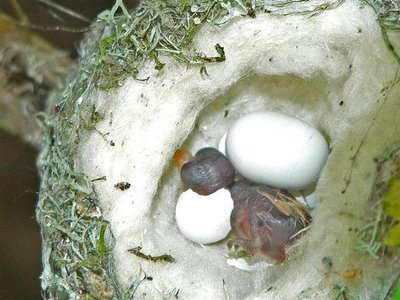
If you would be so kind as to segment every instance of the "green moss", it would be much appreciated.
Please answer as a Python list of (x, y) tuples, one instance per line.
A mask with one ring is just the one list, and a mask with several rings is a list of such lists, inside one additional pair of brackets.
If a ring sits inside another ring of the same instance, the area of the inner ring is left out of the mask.
[(82, 131), (94, 130), (96, 125), (102, 118), (93, 105), (83, 105), (77, 110), (77, 100), (89, 86), (89, 79), (84, 68), (79, 68), (61, 97), (61, 101), (51, 114), (42, 114), (42, 120), (46, 130), (43, 142), (43, 150), (38, 161), (39, 172), (42, 178), (37, 209), (37, 218), (43, 230), (43, 264), (45, 268), (42, 275), (42, 281), (47, 297), (61, 298), (82, 298), (95, 293), (97, 298), (106, 299), (111, 298), (116, 292), (110, 277), (109, 261), (111, 257), (104, 238), (107, 224), (101, 217), (100, 210), (91, 180), (84, 175), (75, 171), (73, 165), (73, 159)]
[(396, 270), (393, 274), (385, 280), (381, 278), (378, 278), (378, 284), (381, 288), (379, 294), (376, 298), (379, 300), (391, 299), (391, 296), (393, 296), (393, 299), (397, 299), (396, 296), (397, 291), (393, 291), (398, 284), (400, 279), (400, 270)]
[(398, 1), (394, 0), (363, 0), (373, 8), (377, 16), (377, 20), (381, 28), (382, 37), (386, 45), (397, 61), (400, 65), (400, 56), (398, 52), (400, 50), (396, 50), (390, 40), (387, 31), (390, 30), (400, 30), (400, 11)]
[(382, 202), (383, 208), (386, 214), (390, 217), (398, 222), (390, 228), (385, 237), (384, 242), (386, 245), (393, 246), (400, 246), (400, 223), (398, 223), (400, 220), (400, 178), (392, 178), (389, 183), (388, 187), (385, 193), (382, 198)]
[(383, 207), (387, 215), (388, 215), (398, 220), (400, 220), (400, 178), (392, 178), (389, 183), (388, 187), (385, 193), (382, 197), (382, 201)]
[(357, 235), (355, 250), (367, 253), (371, 257), (375, 259), (381, 258), (383, 253), (386, 253), (382, 244), (382, 233), (381, 235), (382, 227), (382, 212), (380, 209), (374, 213), (368, 223), (358, 230)]
[[(199, 70), (206, 74), (205, 64), (225, 61), (221, 52), (222, 46), (216, 46), (219, 58), (209, 57), (197, 52), (192, 45), (193, 37), (201, 25), (208, 24), (218, 27), (238, 16), (237, 11), (244, 17), (250, 17), (255, 18), (258, 12), (263, 11), (273, 14), (285, 15), (290, 14), (315, 14), (319, 12), (339, 5), (343, 0), (334, 1), (328, 4), (310, 8), (306, 1), (255, 1), (227, 0), (211, 1), (207, 0), (187, 1), (172, 0), (164, 1), (142, 1), (138, 8), (130, 15), (121, 0), (117, 0), (113, 8), (100, 14), (97, 21), (105, 27), (98, 43), (98, 49), (92, 58), (95, 63), (93, 80), (97, 86), (106, 89), (117, 87), (129, 76), (138, 79), (139, 71), (144, 62), (150, 59), (155, 62), (155, 69), (160, 70), (165, 66), (159, 57), (163, 55), (168, 55), (179, 61), (192, 66), (199, 66)], [(382, 36), (389, 49), (400, 63), (400, 57), (393, 47), (387, 34), (388, 29), (400, 29), (399, 17), (400, 13), (393, 1), (364, 0), (376, 11), (378, 22), (382, 29)], [(294, 2), (298, 6), (291, 6)]]
[(357, 300), (360, 299), (356, 296), (354, 294), (349, 288), (350, 287), (338, 285), (334, 285), (333, 290), (334, 288), (335, 294), (333, 299), (338, 300)]
[(391, 228), (390, 229), (385, 237), (384, 242), (386, 245), (391, 246), (400, 246), (400, 224), (396, 224)]
[(400, 300), (400, 285), (398, 285), (393, 297), (393, 300)]
[(132, 249), (129, 249), (128, 251), (133, 254), (143, 259), (154, 262), (161, 262), (174, 263), (176, 260), (170, 255), (166, 254), (158, 256), (154, 256), (147, 254), (143, 254), (145, 253), (141, 252), (141, 247), (139, 246)]
[(400, 232), (398, 231), (400, 227), (396, 224), (400, 218), (400, 209), (399, 205), (400, 197), (400, 154), (399, 143), (395, 142), (387, 147), (380, 156), (375, 159), (377, 166), (377, 172), (374, 184), (372, 188), (371, 201), (371, 212), (369, 220), (363, 227), (358, 230), (355, 249), (359, 251), (368, 253), (372, 258), (377, 259), (385, 257), (390, 257), (395, 249), (386, 246), (396, 246), (400, 244)]
[[(168, 55), (179, 61), (191, 66), (198, 66), (201, 73), (207, 74), (205, 64), (210, 63), (225, 62), (225, 56), (222, 45), (215, 45), (218, 56), (208, 57), (196, 51), (192, 44), (193, 37), (201, 25), (208, 24), (218, 27), (234, 18), (245, 17), (255, 18), (260, 11), (266, 11), (272, 14), (313, 14), (334, 7), (342, 2), (342, 0), (334, 1), (324, 6), (317, 6), (311, 9), (305, 0), (272, 1), (210, 0), (184, 1), (177, 0), (159, 1), (142, 1), (138, 8), (131, 14), (128, 13), (122, 1), (118, 0), (112, 9), (104, 12), (98, 18), (98, 22), (103, 23), (105, 27), (102, 37), (99, 42), (95, 59), (97, 63), (95, 68), (94, 81), (99, 88), (108, 89), (121, 85), (126, 78), (130, 76), (138, 79), (139, 70), (144, 62), (150, 59), (155, 62), (155, 69), (161, 70), (165, 64), (159, 59), (163, 55)], [(284, 9), (293, 3), (297, 3), (296, 9)], [(119, 10), (122, 14), (116, 15)], [(303, 2), (303, 6), (299, 5)]]
[[(201, 24), (208, 23), (218, 26), (233, 18), (233, 10), (238, 9), (244, 14), (248, 13), (241, 0), (233, 1), (169, 1), (143, 1), (132, 15), (128, 14), (126, 9), (121, 1), (117, 1), (113, 8), (99, 15), (98, 22), (105, 23), (104, 35), (99, 42), (99, 49), (96, 55), (97, 64), (94, 77), (96, 85), (102, 88), (107, 89), (118, 86), (129, 76), (136, 78), (144, 61), (149, 59), (154, 61), (156, 70), (161, 70), (165, 64), (158, 58), (165, 54), (170, 56), (189, 65), (198, 65), (203, 68), (205, 63), (220, 62), (225, 60), (223, 49), (220, 45), (216, 46), (218, 57), (206, 57), (192, 48), (191, 43), (194, 35)], [(115, 15), (119, 11), (123, 11), (121, 15)]]

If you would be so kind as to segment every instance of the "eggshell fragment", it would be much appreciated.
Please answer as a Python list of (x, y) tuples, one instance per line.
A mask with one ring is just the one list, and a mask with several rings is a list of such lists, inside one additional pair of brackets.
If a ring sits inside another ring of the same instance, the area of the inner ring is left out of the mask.
[(227, 155), (235, 169), (243, 176), (252, 181), (280, 188), (299, 190), (306, 188), (316, 182), (328, 156), (328, 146), (324, 138), (316, 129), (296, 118), (281, 113), (262, 111), (246, 115), (237, 120), (228, 131), (226, 143), (226, 149)]
[(307, 205), (310, 209), (310, 214), (313, 219), (316, 215), (317, 211), (317, 199), (315, 190), (307, 193), (300, 192), (300, 194), (299, 195), (295, 197), (298, 201), (303, 203)]
[(316, 191), (315, 193), (315, 191), (310, 194), (306, 195), (303, 197), (308, 206), (312, 209), (316, 209), (317, 205)]
[(231, 230), (230, 221), (230, 215), (233, 208), (233, 201), (228, 190), (224, 189), (221, 189), (210, 195), (204, 196), (198, 194), (189, 189), (181, 194), (178, 200), (176, 208), (176, 222), (181, 233), (188, 239), (194, 242), (202, 244), (210, 244), (221, 240), (225, 238)]

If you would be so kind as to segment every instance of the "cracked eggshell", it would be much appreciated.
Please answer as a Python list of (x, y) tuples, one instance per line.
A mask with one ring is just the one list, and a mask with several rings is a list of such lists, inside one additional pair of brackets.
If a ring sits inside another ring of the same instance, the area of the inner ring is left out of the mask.
[(202, 244), (210, 244), (224, 239), (229, 233), (231, 229), (230, 220), (230, 215), (233, 208), (233, 201), (228, 190), (224, 189), (221, 189), (207, 196), (203, 196), (196, 193), (189, 189), (181, 194), (178, 200), (176, 208), (176, 222), (181, 233), (188, 239), (194, 242)]
[(264, 111), (247, 114), (238, 119), (227, 132), (226, 149), (227, 155), (235, 169), (243, 176), (250, 180), (275, 187), (300, 190), (306, 188), (316, 182), (328, 156), (328, 146), (324, 138), (316, 129), (296, 118), (281, 113)]
[(316, 192), (315, 190), (310, 193), (299, 193), (302, 194), (294, 197), (299, 201), (307, 205), (310, 209), (310, 216), (311, 214), (312, 218), (315, 218), (317, 213), (317, 201)]

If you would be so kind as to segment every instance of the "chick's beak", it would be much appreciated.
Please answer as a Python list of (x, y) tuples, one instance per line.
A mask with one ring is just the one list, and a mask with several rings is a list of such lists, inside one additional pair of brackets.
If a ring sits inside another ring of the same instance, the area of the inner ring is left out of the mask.
[(178, 149), (174, 154), (173, 159), (175, 163), (179, 170), (180, 171), (183, 165), (192, 160), (193, 160), (193, 157), (191, 153), (187, 151), (180, 149)]

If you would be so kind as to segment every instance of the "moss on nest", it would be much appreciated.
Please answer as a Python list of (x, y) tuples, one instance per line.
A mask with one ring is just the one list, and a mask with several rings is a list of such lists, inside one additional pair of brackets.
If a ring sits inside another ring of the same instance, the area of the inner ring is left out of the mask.
[[(82, 133), (89, 131), (96, 131), (96, 124), (102, 117), (93, 105), (89, 105), (81, 101), (85, 93), (91, 93), (96, 86), (107, 90), (121, 85), (128, 76), (141, 80), (146, 78), (138, 78), (140, 68), (146, 60), (153, 60), (158, 71), (164, 67), (161, 57), (167, 55), (190, 66), (198, 66), (200, 71), (205, 72), (207, 63), (216, 63), (225, 60), (223, 45), (216, 45), (216, 53), (214, 57), (207, 57), (194, 49), (191, 43), (196, 32), (201, 25), (206, 23), (218, 26), (238, 17), (255, 18), (260, 11), (285, 15), (291, 13), (312, 14), (338, 5), (343, 1), (323, 2), (312, 5), (307, 1), (249, 1), (235, 0), (197, 1), (191, 0), (145, 1), (133, 12), (129, 13), (121, 0), (116, 0), (114, 7), (110, 10), (100, 14), (93, 30), (94, 38), (84, 45), (85, 54), (61, 96), (52, 100), (55, 105), (51, 113), (41, 114), (45, 130), (42, 152), (38, 161), (38, 166), (42, 180), (37, 211), (37, 218), (42, 228), (43, 244), (43, 264), (42, 285), (47, 298), (65, 299), (82, 298), (91, 299), (132, 298), (136, 288), (146, 276), (140, 273), (128, 292), (121, 289), (117, 283), (110, 251), (111, 245), (107, 245), (105, 241), (107, 222), (103, 220), (96, 195), (93, 189), (93, 178), (89, 178), (84, 174), (75, 173), (73, 158)], [(400, 29), (400, 22), (392, 17), (392, 12), (385, 13), (385, 1), (367, 2), (375, 8), (385, 37), (386, 28)]]
[(387, 30), (400, 30), (400, 8), (397, 0), (365, 0), (367, 4), (371, 6), (374, 10), (377, 15), (377, 20), (381, 28), (382, 36), (388, 48), (392, 53), (395, 57), (398, 63), (400, 64), (400, 56), (390, 41)]
[[(98, 44), (98, 52), (93, 56), (96, 63), (93, 79), (97, 86), (104, 89), (108, 89), (123, 84), (123, 80), (130, 76), (140, 80), (146, 80), (146, 78), (138, 78), (140, 68), (146, 60), (154, 60), (156, 70), (161, 70), (165, 64), (158, 58), (163, 55), (168, 55), (179, 61), (189, 65), (200, 66), (200, 71), (206, 73), (205, 64), (212, 62), (221, 62), (225, 60), (223, 45), (215, 45), (216, 51), (216, 56), (208, 57), (196, 51), (191, 44), (193, 38), (199, 27), (204, 24), (210, 24), (217, 27), (226, 23), (236, 17), (246, 17), (255, 18), (258, 12), (265, 12), (282, 15), (291, 14), (314, 14), (323, 10), (335, 7), (344, 0), (340, 0), (318, 5), (312, 5), (305, 1), (267, 1), (233, 0), (217, 0), (213, 1), (205, 0), (195, 1), (191, 0), (181, 1), (172, 0), (164, 1), (143, 1), (135, 11), (129, 14), (122, 0), (117, 0), (113, 8), (99, 15), (98, 22), (104, 23), (105, 27)], [(286, 6), (296, 3), (295, 7), (287, 9)], [(117, 15), (118, 11), (123, 13)]]

